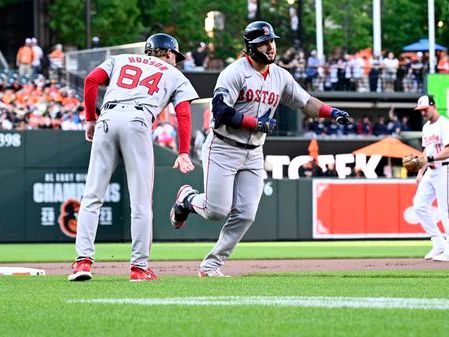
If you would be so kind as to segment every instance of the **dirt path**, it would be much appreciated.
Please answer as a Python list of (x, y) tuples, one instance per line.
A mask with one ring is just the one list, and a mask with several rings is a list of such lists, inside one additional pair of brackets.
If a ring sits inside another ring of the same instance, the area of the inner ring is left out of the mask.
[[(449, 269), (449, 263), (427, 261), (421, 258), (389, 258), (385, 259), (315, 259), (281, 260), (240, 260), (228, 261), (222, 270), (229, 275), (244, 275), (254, 273), (301, 272), (310, 271), (332, 271), (385, 270), (415, 270), (438, 269)], [(199, 261), (171, 261), (163, 262), (151, 262), (151, 267), (160, 275), (195, 275), (198, 271)], [(11, 263), (9, 264), (0, 264), (0, 267), (15, 266), (44, 269), (47, 275), (68, 275), (71, 271), (69, 263)], [(94, 266), (93, 272), (98, 275), (127, 275), (129, 268), (128, 262), (97, 262)]]

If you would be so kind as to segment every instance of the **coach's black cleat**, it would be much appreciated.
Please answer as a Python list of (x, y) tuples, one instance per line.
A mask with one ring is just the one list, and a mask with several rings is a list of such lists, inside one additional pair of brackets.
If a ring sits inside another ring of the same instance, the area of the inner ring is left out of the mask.
[(170, 212), (170, 220), (171, 224), (175, 229), (179, 229), (183, 227), (186, 221), (191, 210), (190, 211), (191, 206), (186, 206), (186, 202), (190, 203), (191, 202), (186, 200), (188, 197), (199, 192), (195, 190), (189, 185), (182, 185), (178, 191), (175, 202)]

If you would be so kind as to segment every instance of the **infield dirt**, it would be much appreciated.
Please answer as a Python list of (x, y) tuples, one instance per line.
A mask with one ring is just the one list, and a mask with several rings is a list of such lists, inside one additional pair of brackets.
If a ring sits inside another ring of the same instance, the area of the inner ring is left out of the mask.
[[(449, 269), (449, 263), (427, 261), (421, 258), (374, 258), (370, 259), (303, 259), (281, 260), (242, 260), (228, 261), (223, 268), (225, 274), (238, 276), (256, 273), (308, 272), (344, 271), (401, 270)], [(155, 261), (150, 263), (150, 267), (160, 275), (181, 275), (190, 276), (195, 275), (198, 271), (200, 261)], [(5, 266), (17, 266), (44, 269), (47, 275), (65, 275), (71, 272), (70, 263), (16, 263), (0, 264), (0, 267)], [(128, 273), (129, 265), (127, 262), (95, 262), (93, 269), (93, 273), (97, 275), (123, 275)]]

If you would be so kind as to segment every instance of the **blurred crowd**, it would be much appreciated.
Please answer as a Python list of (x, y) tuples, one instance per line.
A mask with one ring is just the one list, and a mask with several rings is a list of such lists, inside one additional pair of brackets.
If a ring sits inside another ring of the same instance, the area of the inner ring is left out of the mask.
[[(278, 65), (288, 70), (301, 85), (308, 91), (345, 91), (368, 92), (422, 92), (424, 88), (424, 79), (429, 70), (428, 54), (421, 52), (404, 52), (397, 57), (393, 52), (386, 52), (382, 55), (375, 56), (369, 48), (360, 51), (354, 54), (346, 54), (339, 52), (334, 55), (328, 55), (325, 62), (319, 61), (316, 50), (306, 53), (295, 47), (290, 47), (285, 52), (279, 54), (276, 61)], [(194, 50), (186, 53), (186, 60), (183, 65), (183, 71), (220, 71), (235, 59), (222, 60), (215, 55), (215, 46), (211, 43), (200, 42)], [(449, 73), (449, 56), (443, 51), (437, 53), (438, 60), (436, 69), (436, 73)]]
[(314, 118), (305, 117), (302, 126), (304, 137), (311, 137), (320, 136), (339, 137), (346, 136), (350, 137), (359, 136), (376, 136), (381, 137), (389, 135), (395, 136), (399, 136), (401, 132), (407, 131), (411, 131), (408, 115), (400, 118), (395, 114), (388, 120), (384, 115), (378, 115), (373, 123), (372, 117), (367, 115), (356, 121), (352, 118), (350, 118), (350, 123), (346, 125), (337, 124), (334, 119)]
[[(311, 91), (346, 91), (369, 92), (422, 92), (423, 88), (425, 75), (429, 70), (428, 55), (421, 52), (411, 52), (403, 53), (397, 58), (393, 52), (387, 52), (381, 56), (374, 56), (369, 48), (352, 55), (348, 54), (341, 56), (329, 57), (327, 62), (320, 62), (316, 51), (312, 50), (307, 58), (304, 52), (291, 47), (278, 59), (278, 65), (288, 70), (305, 89)], [(449, 73), (449, 58), (445, 52), (438, 52), (437, 73)]]
[[(50, 128), (68, 130), (82, 130), (85, 117), (82, 101), (71, 88), (64, 86), (61, 74), (64, 67), (64, 54), (62, 45), (55, 45), (49, 53), (45, 55), (36, 38), (27, 38), (19, 49), (16, 58), (17, 71), (5, 71), (0, 74), (0, 129), (29, 129)], [(315, 51), (311, 51), (307, 58), (305, 53), (292, 47), (278, 57), (277, 64), (288, 70), (303, 87), (310, 91), (333, 90), (367, 92), (399, 91), (418, 92), (423, 89), (423, 83), (428, 67), (427, 55), (420, 52), (400, 54), (399, 59), (390, 51), (381, 57), (374, 57), (369, 49), (363, 50), (353, 55), (348, 54), (341, 57), (330, 57), (328, 62), (321, 63)], [(409, 131), (408, 117), (388, 116), (375, 117), (365, 116), (359, 120), (352, 120), (347, 126), (339, 125), (333, 120), (304, 118), (302, 128), (305, 137), (325, 136), (339, 137), (399, 135), (403, 131)], [(183, 67), (184, 71), (219, 71), (234, 60), (222, 60), (216, 57), (214, 45), (200, 42), (193, 51), (187, 53)], [(160, 116), (154, 125), (153, 140), (161, 145), (176, 149), (177, 127), (173, 109), (169, 107)], [(449, 73), (449, 65), (448, 56), (441, 52), (438, 56), (438, 72)], [(200, 131), (201, 135), (196, 143), (201, 144), (200, 138), (204, 138), (204, 131)]]
[(41, 74), (34, 76), (20, 75), (15, 72), (3, 71), (0, 75), (0, 129), (7, 130), (55, 129), (72, 130), (79, 130), (83, 128), (82, 122), (85, 118), (84, 109), (79, 97), (75, 94), (74, 90), (67, 87), (63, 87), (58, 83), (56, 79), (48, 80)]
[(225, 68), (225, 66), (232, 62), (234, 60), (224, 60), (216, 56), (215, 47), (213, 43), (206, 44), (205, 42), (199, 42), (195, 50), (187, 52), (185, 55), (186, 58), (182, 65), (182, 69), (185, 71), (219, 71)]

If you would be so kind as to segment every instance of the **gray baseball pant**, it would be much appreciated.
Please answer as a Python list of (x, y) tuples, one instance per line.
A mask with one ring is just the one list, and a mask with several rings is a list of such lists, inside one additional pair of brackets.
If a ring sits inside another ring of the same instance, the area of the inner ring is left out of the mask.
[(130, 105), (118, 104), (114, 109), (106, 110), (101, 114), (97, 122), (92, 147), (87, 177), (78, 219), (76, 242), (76, 250), (79, 258), (88, 257), (93, 259), (95, 252), (94, 243), (98, 225), (100, 211), (106, 190), (112, 175), (121, 159), (123, 159), (126, 171), (128, 187), (130, 195), (131, 213), (132, 256), (130, 262), (133, 265), (144, 268), (148, 268), (148, 261), (152, 239), (152, 203), (154, 168), (154, 160), (151, 130), (152, 116), (146, 111), (141, 111)]
[(202, 156), (204, 176), (204, 193), (196, 195), (192, 200), (192, 205), (197, 213), (205, 219), (216, 220), (228, 218), (222, 229), (218, 240), (214, 247), (204, 259), (199, 268), (204, 271), (221, 267), (254, 221), (263, 190), (263, 186), (266, 173), (263, 167), (263, 152), (261, 146), (255, 149), (249, 150), (231, 145), (217, 138), (210, 132), (203, 146)]

